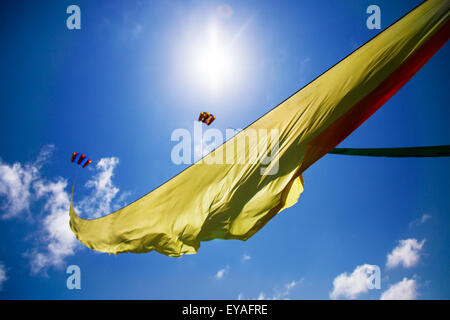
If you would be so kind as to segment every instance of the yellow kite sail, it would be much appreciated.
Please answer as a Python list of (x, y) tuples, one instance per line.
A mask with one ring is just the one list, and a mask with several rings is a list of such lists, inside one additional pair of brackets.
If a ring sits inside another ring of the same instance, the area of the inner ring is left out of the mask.
[[(70, 212), (70, 225), (77, 238), (88, 247), (98, 251), (116, 254), (126, 252), (142, 253), (155, 250), (170, 257), (196, 253), (202, 241), (217, 239), (248, 239), (280, 211), (296, 203), (303, 189), (302, 172), (336, 146), (381, 106), (411, 78), (446, 42), (450, 34), (449, 13), (449, 0), (433, 0), (425, 2), (272, 110), (204, 158), (158, 188), (127, 206), (109, 215), (94, 220), (85, 220), (76, 215), (71, 201)], [(273, 143), (263, 137), (255, 144), (248, 145), (236, 143), (250, 131), (260, 132), (261, 130), (278, 131), (278, 148), (274, 157), (268, 165), (258, 161), (244, 161), (243, 157), (254, 154), (262, 148), (268, 154)], [(275, 166), (275, 161), (278, 167), (275, 174), (262, 174), (266, 169)], [(222, 157), (232, 157), (231, 161), (219, 165), (216, 160)], [(229, 148), (236, 152), (223, 152)]]

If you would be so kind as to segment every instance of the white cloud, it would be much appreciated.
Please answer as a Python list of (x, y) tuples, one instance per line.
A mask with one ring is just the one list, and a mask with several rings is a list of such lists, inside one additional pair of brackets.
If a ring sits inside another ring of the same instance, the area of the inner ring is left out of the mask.
[(34, 166), (38, 168), (39, 169), (45, 164), (47, 163), (53, 154), (55, 149), (55, 146), (51, 144), (47, 144), (49, 145), (44, 145), (41, 149), (39, 154), (34, 163)]
[(3, 284), (7, 279), (8, 281), (8, 277), (6, 275), (6, 269), (4, 265), (0, 262), (0, 292), (2, 289)]
[(69, 195), (66, 191), (67, 183), (65, 179), (58, 178), (55, 182), (46, 182), (42, 180), (37, 181), (34, 186), (38, 198), (45, 197), (46, 201), (42, 210), (47, 214), (43, 220), (43, 234), (39, 240), (40, 244), (44, 244), (44, 248), (35, 249), (31, 255), (31, 271), (35, 274), (50, 266), (61, 267), (64, 263), (64, 259), (69, 256), (74, 254), (75, 249), (79, 244), (69, 226), (69, 214), (68, 214), (70, 202)]
[(338, 299), (342, 298), (353, 299), (357, 298), (360, 294), (365, 293), (369, 290), (369, 284), (371, 273), (367, 272), (373, 269), (372, 265), (365, 264), (356, 267), (354, 271), (349, 275), (345, 272), (337, 276), (333, 281), (333, 290), (330, 294), (330, 299)]
[(28, 213), (30, 208), (30, 204), (32, 200), (32, 193), (29, 191), (32, 185), (39, 177), (39, 170), (52, 154), (54, 147), (53, 145), (46, 145), (41, 150), (37, 158), (34, 163), (25, 163), (27, 164), (16, 163), (9, 165), (5, 163), (4, 164), (0, 158), (0, 198), (4, 198), (0, 207), (4, 213), (0, 216), (4, 219), (16, 217), (25, 212)]
[(214, 277), (217, 279), (222, 279), (227, 272), (228, 272), (229, 268), (229, 266), (224, 267), (226, 268), (221, 269), (216, 273)]
[(417, 285), (415, 279), (407, 279), (406, 276), (403, 280), (389, 287), (389, 289), (384, 292), (381, 296), (380, 300), (412, 300), (416, 299), (417, 295)]
[(400, 240), (398, 246), (394, 248), (392, 252), (389, 255), (388, 253), (386, 265), (389, 268), (393, 268), (402, 265), (406, 268), (416, 266), (420, 259), (420, 253), (422, 249), (425, 242), (425, 239), (419, 242), (415, 239), (407, 239), (405, 240)]
[(414, 228), (412, 227), (418, 226), (423, 224), (430, 219), (431, 219), (432, 216), (428, 214), (424, 214), (420, 219), (417, 219), (409, 223), (409, 228)]
[(422, 224), (429, 220), (430, 218), (431, 220), (431, 215), (427, 214), (425, 214), (421, 217), (420, 221)]
[(20, 163), (16, 163), (11, 166), (6, 165), (0, 161), (0, 196), (6, 198), (1, 207), (4, 212), (2, 218), (7, 219), (16, 216), (25, 211), (29, 211), (30, 201), (30, 193), (29, 191), (31, 182), (35, 179), (35, 168), (31, 166), (27, 166), (23, 167)]
[[(92, 194), (88, 197), (84, 198), (79, 204), (80, 209), (79, 212), (86, 215), (90, 218), (97, 218), (103, 215), (111, 213), (112, 203), (115, 198), (119, 191), (112, 181), (115, 169), (119, 162), (119, 159), (115, 157), (103, 158), (97, 163), (95, 168), (97, 171), (96, 175), (86, 183), (86, 187), (92, 190)], [(118, 200), (119, 202), (123, 202), (123, 197), (127, 197), (128, 193), (123, 195)]]
[[(282, 291), (275, 289), (274, 292), (273, 296), (267, 296), (264, 292), (260, 292), (257, 298), (255, 299), (260, 300), (283, 300), (287, 299), (291, 292), (293, 288), (297, 287), (303, 283), (304, 279), (302, 278), (296, 281), (294, 280), (284, 285)], [(243, 295), (243, 293), (241, 297), (242, 299)], [(238, 298), (239, 300), (239, 295)]]
[[(40, 170), (43, 165), (47, 163), (54, 149), (51, 144), (42, 149), (35, 162), (26, 164), (16, 163), (9, 165), (0, 161), (0, 201), (3, 197), (3, 218), (10, 218), (19, 216), (23, 212), (29, 212), (31, 203), (39, 204), (43, 202), (41, 209), (42, 216), (34, 248), (24, 254), (30, 258), (32, 274), (44, 272), (50, 267), (62, 267), (66, 258), (75, 254), (76, 249), (81, 246), (75, 237), (69, 226), (69, 213), (70, 197), (67, 188), (68, 184), (67, 180), (60, 177), (49, 179), (41, 177)], [(114, 170), (119, 162), (118, 158), (101, 158), (93, 170), (94, 176), (85, 185), (91, 193), (83, 197), (76, 207), (76, 211), (86, 215), (91, 218), (110, 213), (111, 208), (117, 209), (129, 194), (126, 192), (117, 197), (119, 190), (112, 181)]]
[(0, 195), (4, 200), (1, 204), (1, 208), (3, 212), (2, 217), (4, 219), (15, 217), (24, 212), (28, 212), (29, 210), (31, 197), (30, 190), (30, 186), (33, 180), (35, 180), (38, 172), (37, 168), (31, 165), (27, 164), (23, 166), (19, 163), (15, 163), (11, 166), (3, 163), (0, 159)]
[(251, 260), (251, 256), (250, 256), (246, 254), (245, 253), (242, 257), (242, 262), (243, 262)]
[(276, 292), (273, 298), (274, 300), (284, 299), (288, 297), (292, 289), (297, 286), (303, 282), (303, 278), (298, 281), (294, 281), (294, 280), (286, 284), (285, 283), (284, 289), (280, 292)]

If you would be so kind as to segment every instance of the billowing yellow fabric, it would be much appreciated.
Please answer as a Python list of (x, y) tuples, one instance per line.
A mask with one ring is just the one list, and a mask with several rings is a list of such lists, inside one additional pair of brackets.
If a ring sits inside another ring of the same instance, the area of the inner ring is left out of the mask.
[[(132, 252), (141, 253), (154, 250), (169, 256), (197, 253), (201, 241), (216, 239), (248, 239), (280, 211), (295, 204), (303, 190), (302, 172), (312, 163), (335, 147), (339, 139), (344, 138), (360, 124), (347, 121), (337, 122), (357, 105), (359, 115), (364, 114), (365, 102), (367, 98), (369, 108), (372, 94), (384, 86), (396, 86), (390, 84), (392, 75), (403, 65), (414, 62), (413, 56), (421, 51), (439, 30), (443, 29), (448, 19), (449, 1), (433, 0), (424, 3), (302, 89), (203, 159), (153, 191), (127, 206), (109, 215), (94, 220), (85, 220), (76, 215), (73, 206), (73, 189), (70, 210), (70, 225), (77, 238), (88, 247), (98, 251), (112, 253)], [(235, 142), (249, 130), (269, 130), (276, 129), (279, 133), (279, 149), (269, 167), (278, 161), (278, 172), (273, 175), (263, 175), (265, 166), (260, 161), (253, 163), (242, 161), (244, 156), (265, 148), (268, 155), (267, 139), (260, 139), (246, 151), (244, 145)], [(225, 146), (234, 143), (234, 163), (215, 164), (208, 161), (222, 155)], [(374, 104), (384, 103), (381, 98), (374, 98)], [(325, 134), (334, 139), (318, 139)], [(379, 96), (386, 97), (390, 94), (381, 92)]]

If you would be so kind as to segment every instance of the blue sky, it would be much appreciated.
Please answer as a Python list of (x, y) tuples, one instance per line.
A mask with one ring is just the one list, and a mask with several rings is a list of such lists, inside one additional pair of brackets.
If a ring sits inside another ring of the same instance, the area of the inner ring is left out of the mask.
[[(172, 258), (157, 253), (108, 255), (94, 252), (75, 241), (66, 223), (67, 195), (77, 170), (77, 205), (84, 209), (84, 217), (106, 214), (152, 190), (185, 168), (171, 162), (171, 133), (179, 127), (191, 130), (199, 111), (210, 111), (218, 117), (213, 126), (220, 129), (245, 127), (391, 24), (422, 1), (415, 1), (130, 1), (20, 1), (1, 3), (0, 32), (3, 49), (0, 53), (1, 86), (0, 103), (0, 299), (218, 299), (259, 298), (319, 299), (340, 298), (377, 299), (407, 292), (405, 297), (421, 299), (450, 299), (450, 197), (450, 163), (448, 158), (424, 159), (388, 159), (327, 155), (304, 172), (305, 190), (296, 206), (280, 213), (248, 241), (219, 240), (203, 243), (197, 255)], [(450, 48), (446, 44), (396, 95), (340, 145), (344, 147), (380, 147), (448, 144), (450, 140), (448, 98)], [(218, 30), (220, 44), (227, 48), (228, 66), (220, 74), (218, 86), (213, 88), (207, 75), (199, 71), (211, 26)], [(366, 264), (381, 266), (381, 289), (365, 290), (359, 287), (361, 266)], [(67, 290), (65, 268), (77, 264), (82, 271), (82, 290)], [(366, 9), (371, 3), (381, 7), (381, 30), (368, 30)], [(68, 30), (66, 8), (75, 3), (81, 8), (81, 30)], [(68, 161), (73, 151), (83, 152), (95, 161), (88, 169), (80, 170)]]

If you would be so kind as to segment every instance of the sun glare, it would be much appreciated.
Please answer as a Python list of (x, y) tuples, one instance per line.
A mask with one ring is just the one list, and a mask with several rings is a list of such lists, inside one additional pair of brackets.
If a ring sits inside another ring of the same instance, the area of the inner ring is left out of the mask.
[(198, 53), (196, 56), (196, 64), (195, 71), (203, 84), (208, 86), (212, 90), (216, 92), (231, 79), (233, 68), (233, 61), (230, 49), (226, 44), (220, 34), (218, 29), (213, 25), (208, 31), (208, 36), (204, 44), (198, 48)]

